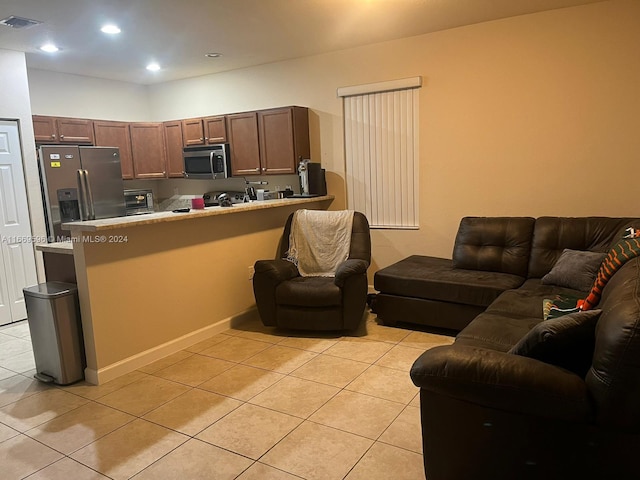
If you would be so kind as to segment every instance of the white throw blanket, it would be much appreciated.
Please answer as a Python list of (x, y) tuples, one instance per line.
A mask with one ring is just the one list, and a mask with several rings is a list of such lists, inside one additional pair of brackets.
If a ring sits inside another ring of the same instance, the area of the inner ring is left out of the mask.
[(289, 248), (286, 258), (294, 263), (302, 276), (335, 276), (335, 272), (340, 263), (346, 260), (349, 254), (354, 211), (326, 211), (301, 209), (295, 212), (292, 220), (289, 241)]

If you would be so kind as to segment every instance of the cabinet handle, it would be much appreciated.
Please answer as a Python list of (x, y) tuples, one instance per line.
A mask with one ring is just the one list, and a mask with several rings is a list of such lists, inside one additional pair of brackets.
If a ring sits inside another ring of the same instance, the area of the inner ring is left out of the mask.
[(205, 137), (204, 140), (209, 140), (209, 137)]
[(265, 172), (268, 170), (266, 168), (262, 168), (262, 171)]
[(204, 140), (201, 136), (199, 140), (202, 141)]
[(260, 172), (260, 168), (258, 166), (255, 170), (256, 172)]
[(60, 139), (64, 139), (64, 135), (60, 135)]
[(54, 135), (53, 133), (51, 136), (52, 139), (55, 139), (56, 137), (55, 133)]

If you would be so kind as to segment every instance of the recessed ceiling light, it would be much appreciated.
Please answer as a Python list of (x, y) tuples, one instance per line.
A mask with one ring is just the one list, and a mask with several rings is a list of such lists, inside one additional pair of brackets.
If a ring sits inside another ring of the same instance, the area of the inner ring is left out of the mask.
[(121, 29), (116, 25), (111, 24), (107, 24), (102, 27), (101, 30), (103, 33), (112, 34), (116, 34), (121, 33)]
[(53, 44), (49, 43), (50, 44), (45, 44), (38, 48), (41, 50), (45, 52), (50, 53), (58, 52), (60, 49), (60, 48)]
[(159, 64), (155, 63), (150, 63), (152, 64), (147, 65), (146, 69), (150, 71), (159, 71), (161, 68)]
[(217, 53), (213, 52), (211, 53), (206, 53), (205, 56), (211, 58), (217, 58), (223, 55), (221, 53)]

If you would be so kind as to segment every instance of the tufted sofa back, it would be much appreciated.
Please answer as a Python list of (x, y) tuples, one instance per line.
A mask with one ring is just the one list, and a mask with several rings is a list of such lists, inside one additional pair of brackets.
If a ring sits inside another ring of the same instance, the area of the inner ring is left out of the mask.
[(535, 219), (530, 217), (463, 217), (456, 236), (452, 258), (454, 268), (498, 272), (511, 274), (526, 277), (531, 247), (531, 241)]
[(528, 278), (541, 278), (551, 270), (564, 249), (600, 252), (608, 252), (612, 243), (623, 235), (624, 229), (634, 222), (639, 223), (640, 219), (626, 218), (600, 217), (539, 217), (535, 222), (528, 272)]

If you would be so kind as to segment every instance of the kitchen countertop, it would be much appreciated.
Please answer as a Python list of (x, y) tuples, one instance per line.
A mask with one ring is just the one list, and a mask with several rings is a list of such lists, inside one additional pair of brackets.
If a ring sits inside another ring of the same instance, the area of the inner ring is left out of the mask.
[(212, 216), (223, 215), (295, 205), (302, 205), (315, 202), (330, 201), (334, 199), (333, 195), (302, 198), (290, 198), (269, 200), (235, 204), (230, 207), (224, 207), (214, 206), (199, 210), (193, 209), (186, 213), (158, 212), (148, 214), (78, 222), (63, 223), (62, 228), (73, 232), (95, 232), (114, 229), (168, 222), (180, 221)]
[(35, 246), (36, 250), (48, 253), (53, 253), (69, 255), (73, 255), (73, 245), (71, 241), (67, 241), (63, 242), (59, 242), (44, 244), (38, 244)]

